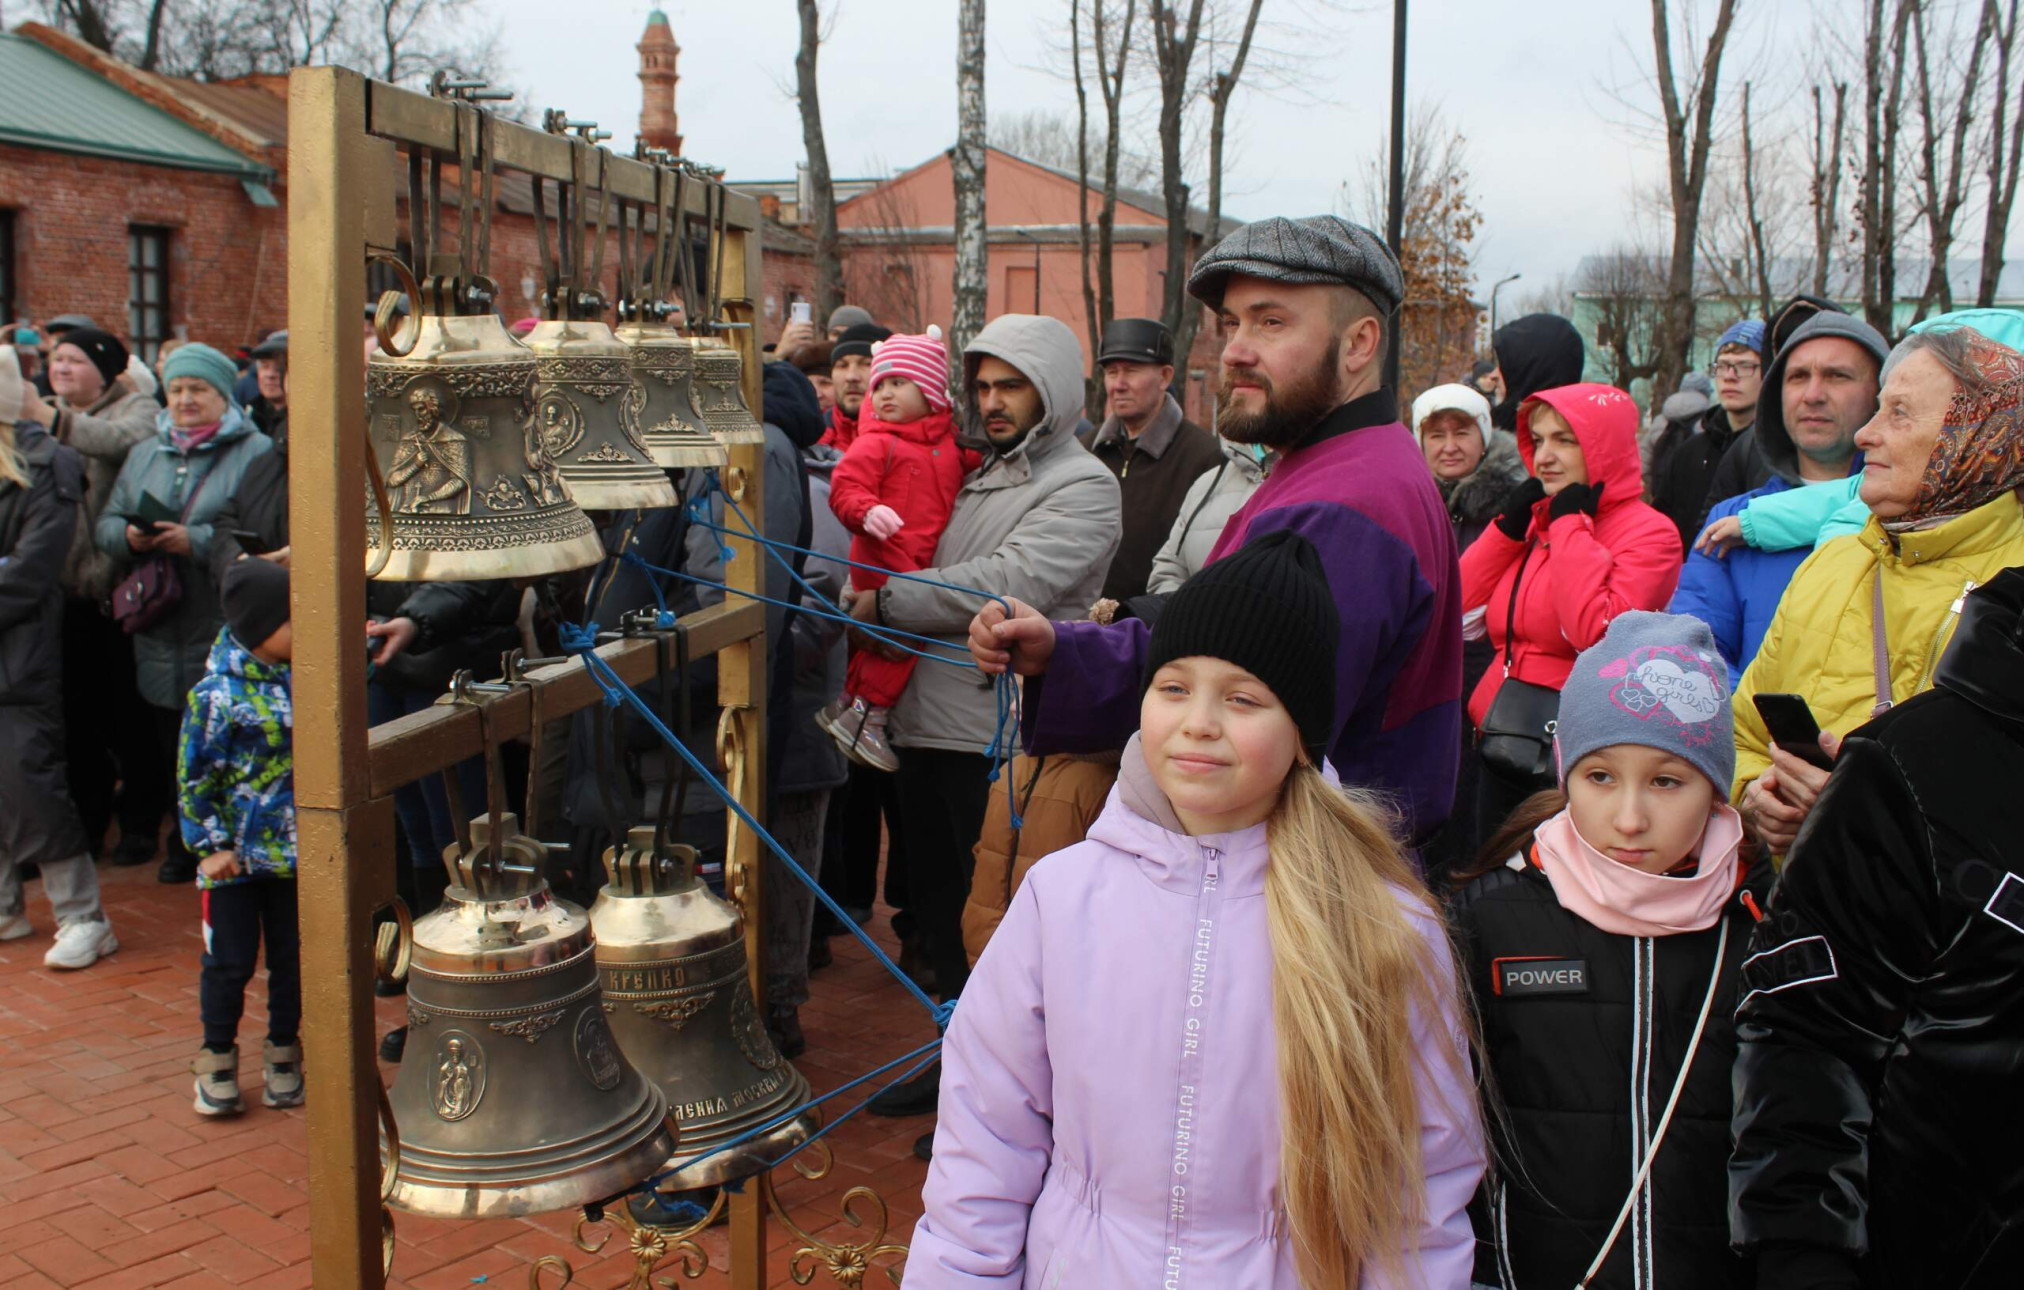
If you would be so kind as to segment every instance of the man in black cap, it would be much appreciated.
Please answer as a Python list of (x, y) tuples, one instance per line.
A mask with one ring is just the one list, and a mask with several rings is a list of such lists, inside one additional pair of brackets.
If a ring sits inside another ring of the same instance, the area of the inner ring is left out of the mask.
[[(1383, 355), (1405, 286), (1398, 262), (1377, 234), (1337, 216), (1276, 217), (1245, 225), (1206, 253), (1191, 272), (1188, 291), (1217, 313), (1223, 341), (1217, 427), (1223, 438), (1273, 448), (1280, 457), (1258, 490), (1230, 519), (1210, 557), (1211, 564), (1263, 533), (1289, 528), (1307, 537), (1321, 555), (1342, 623), (1329, 756), (1344, 782), (1386, 791), (1398, 805), (1407, 835), (1424, 840), (1449, 816), (1459, 762), (1461, 670), (1460, 584), (1452, 525), (1412, 434), (1400, 423), (1394, 393), (1382, 385)], [(1026, 677), (1024, 734), (1029, 753), (1076, 752), (1120, 747), (1136, 724), (1148, 631), (1141, 616), (1113, 626), (1049, 621), (1041, 611), (1015, 602), (1010, 615), (999, 605), (986, 606), (970, 626), (971, 651), (987, 674), (1011, 669)]]
[(1104, 330), (1098, 358), (1106, 390), (1106, 421), (1085, 436), (1082, 442), (1119, 478), (1123, 511), (1123, 538), (1104, 581), (1103, 598), (1122, 601), (1144, 593), (1155, 555), (1170, 533), (1187, 490), (1197, 477), (1217, 464), (1222, 454), (1213, 437), (1183, 417), (1181, 406), (1169, 391), (1174, 374), (1174, 341), (1166, 327), (1153, 318), (1114, 319)]
[(829, 428), (820, 441), (842, 452), (847, 450), (857, 434), (857, 421), (865, 398), (869, 392), (873, 345), (891, 336), (890, 331), (873, 323), (863, 323), (849, 327), (834, 343), (831, 350), (832, 409)]
[(248, 407), (248, 411), (258, 428), (272, 439), (286, 417), (286, 377), (288, 354), (288, 331), (284, 329), (271, 332), (250, 350), (258, 392)]
[(80, 330), (98, 331), (97, 324), (90, 316), (79, 313), (59, 314), (45, 323), (42, 329), (44, 341), (42, 370), (33, 378), (37, 393), (46, 399), (55, 397), (48, 370), (48, 359), (55, 347), (67, 333)]

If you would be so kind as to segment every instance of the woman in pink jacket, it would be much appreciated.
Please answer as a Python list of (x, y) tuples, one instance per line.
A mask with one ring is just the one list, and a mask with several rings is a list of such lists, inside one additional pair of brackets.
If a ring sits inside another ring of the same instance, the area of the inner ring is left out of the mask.
[(1331, 726), (1338, 619), (1318, 557), (1306, 538), (1285, 530), (1265, 535), (1191, 579), (1167, 604), (1150, 637), (1141, 728), (1124, 751), (1118, 784), (1087, 840), (1037, 863), (968, 982), (944, 1044), (939, 1129), (905, 1280), (908, 1290), (962, 1287), (1334, 1290), (1349, 1286), (1465, 1290), (1474, 1250), (1466, 1207), (1484, 1168), (1482, 1136), (1452, 953), (1432, 903), (1373, 798), (1337, 785), (1320, 760)]
[(1643, 480), (1637, 441), (1638, 411), (1630, 396), (1612, 386), (1584, 383), (1544, 390), (1520, 405), (1516, 438), (1530, 478), (1460, 558), (1464, 637), (1473, 640), (1487, 632), (1497, 656), (1468, 701), (1483, 761), (1476, 806), (1477, 838), (1490, 837), (1523, 799), (1558, 782), (1550, 747), (1558, 693), (1580, 652), (1600, 642), (1613, 618), (1629, 609), (1664, 611), (1677, 585), (1683, 556), (1676, 525), (1642, 500)]

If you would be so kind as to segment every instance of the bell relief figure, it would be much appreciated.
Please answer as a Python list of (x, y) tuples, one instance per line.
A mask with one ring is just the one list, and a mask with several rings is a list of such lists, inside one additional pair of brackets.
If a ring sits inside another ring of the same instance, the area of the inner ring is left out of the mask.
[(478, 1090), (473, 1064), (466, 1052), (463, 1039), (452, 1037), (446, 1041), (443, 1058), (438, 1067), (435, 1103), (439, 1115), (446, 1120), (457, 1120), (467, 1115), (475, 1108)]
[(468, 440), (444, 415), (438, 391), (423, 386), (410, 390), (406, 400), (415, 420), (415, 430), (402, 437), (386, 479), (394, 511), (406, 514), (468, 514), (470, 509), (470, 448)]

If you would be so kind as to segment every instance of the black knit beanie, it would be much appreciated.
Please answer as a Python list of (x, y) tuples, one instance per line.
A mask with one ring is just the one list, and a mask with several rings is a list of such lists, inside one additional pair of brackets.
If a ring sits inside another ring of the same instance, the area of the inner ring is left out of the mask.
[(874, 344), (889, 338), (893, 334), (890, 330), (872, 323), (863, 323), (849, 327), (834, 342), (831, 351), (832, 363), (854, 354), (870, 358)]
[(1149, 688), (1158, 668), (1177, 659), (1201, 656), (1227, 661), (1257, 676), (1291, 714), (1309, 753), (1317, 762), (1327, 749), (1334, 721), (1339, 618), (1320, 558), (1310, 540), (1290, 530), (1277, 530), (1257, 535), (1238, 551), (1205, 567), (1169, 598), (1152, 626), (1141, 689)]
[(224, 617), (234, 636), (249, 650), (257, 648), (290, 620), (290, 575), (287, 569), (274, 561), (250, 556), (234, 563), (227, 570), (221, 582), (221, 598)]
[(55, 339), (56, 346), (69, 345), (81, 350), (98, 371), (107, 386), (127, 370), (129, 358), (127, 349), (119, 339), (107, 332), (94, 328), (75, 328)]

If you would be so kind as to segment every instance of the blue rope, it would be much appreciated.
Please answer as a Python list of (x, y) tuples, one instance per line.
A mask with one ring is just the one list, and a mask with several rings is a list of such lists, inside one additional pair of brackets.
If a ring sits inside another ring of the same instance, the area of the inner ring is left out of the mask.
[(954, 1008), (954, 1002), (937, 1004), (895, 964), (885, 952), (758, 822), (710, 770), (611, 667), (596, 651), (596, 625), (586, 628), (564, 622), (560, 627), (561, 644), (582, 659), (587, 672), (603, 691), (607, 706), (630, 705), (689, 767), (768, 848), (803, 885), (807, 887), (932, 1016), (938, 1026), (945, 1026)]

